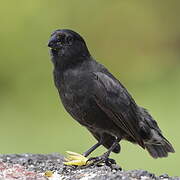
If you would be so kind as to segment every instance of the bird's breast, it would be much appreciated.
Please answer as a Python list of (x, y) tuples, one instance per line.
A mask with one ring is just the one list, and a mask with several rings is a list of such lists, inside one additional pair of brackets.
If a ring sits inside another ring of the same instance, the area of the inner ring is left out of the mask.
[(60, 96), (61, 100), (65, 108), (76, 120), (81, 121), (86, 115), (90, 108), (92, 104), (91, 85), (87, 83), (86, 79), (79, 76), (80, 75), (74, 76), (71, 74), (67, 76), (66, 76), (61, 80), (60, 85), (60, 86), (56, 88), (58, 89)]

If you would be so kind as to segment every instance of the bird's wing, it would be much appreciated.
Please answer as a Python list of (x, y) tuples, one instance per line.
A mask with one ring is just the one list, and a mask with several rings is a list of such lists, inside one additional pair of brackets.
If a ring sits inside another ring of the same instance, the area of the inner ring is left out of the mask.
[(139, 122), (137, 114), (137, 106), (136, 104), (132, 98), (123, 85), (108, 72), (104, 73), (105, 72), (94, 72), (93, 75), (94, 84), (93, 91), (93, 95), (96, 102), (99, 107), (113, 120), (115, 124), (136, 142), (141, 146), (144, 148), (144, 144), (139, 134)]

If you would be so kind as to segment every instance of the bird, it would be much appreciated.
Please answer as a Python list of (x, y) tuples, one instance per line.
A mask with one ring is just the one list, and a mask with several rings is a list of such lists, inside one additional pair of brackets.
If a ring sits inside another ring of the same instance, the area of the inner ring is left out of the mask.
[(66, 110), (73, 118), (75, 120), (83, 126), (87, 128), (97, 141), (98, 142), (82, 154), (84, 157), (88, 157), (92, 152), (100, 146), (104, 146), (107, 150), (105, 153), (95, 158), (100, 162), (108, 160), (111, 152), (120, 153), (121, 149), (120, 143), (122, 139), (138, 145), (149, 152), (150, 155), (154, 158), (160, 158), (167, 157), (169, 153), (174, 153), (175, 151), (171, 144), (163, 135), (157, 123), (146, 109), (138, 105), (122, 83), (103, 65), (101, 64), (92, 57), (89, 51), (85, 41), (79, 33), (69, 29), (57, 29), (51, 35), (48, 44), (50, 51), (51, 60), (53, 64), (53, 72), (54, 82), (63, 105)]

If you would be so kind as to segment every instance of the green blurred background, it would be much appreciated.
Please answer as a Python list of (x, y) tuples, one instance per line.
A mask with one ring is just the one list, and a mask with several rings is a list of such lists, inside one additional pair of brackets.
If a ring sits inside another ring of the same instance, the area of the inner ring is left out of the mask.
[[(179, 9), (180, 5), (180, 0), (169, 1), (163, 0), (140, 1), (90, 0), (85, 1), (81, 0), (30, 0), (32, 1), (23, 0), (9, 1), (1, 0), (0, 13), (0, 123), (0, 153), (48, 153), (57, 152), (64, 153), (69, 150), (82, 153), (96, 142), (86, 129), (82, 127), (71, 118), (65, 111), (60, 102), (57, 91), (54, 86), (52, 75), (52, 67), (47, 46), (47, 42), (52, 31), (61, 28), (67, 28), (72, 29), (80, 33), (85, 38), (92, 55), (109, 69), (128, 89), (136, 100), (137, 103), (149, 109), (151, 113), (158, 122), (166, 137), (171, 141), (177, 153), (171, 154), (168, 158), (155, 160), (150, 157), (147, 152), (139, 147), (123, 141), (121, 154), (111, 156), (125, 169), (145, 169), (158, 174), (167, 173), (171, 175), (179, 175), (180, 155), (179, 127), (180, 87), (180, 23), (179, 21), (180, 13)], [(99, 155), (106, 150), (100, 147), (92, 156)]]

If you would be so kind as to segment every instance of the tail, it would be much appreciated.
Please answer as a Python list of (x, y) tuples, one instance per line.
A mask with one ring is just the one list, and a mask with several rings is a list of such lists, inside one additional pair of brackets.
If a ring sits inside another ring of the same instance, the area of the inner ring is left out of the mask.
[(140, 124), (141, 130), (142, 131), (140, 131), (143, 138), (144, 139), (145, 147), (149, 153), (153, 158), (160, 158), (167, 157), (168, 155), (168, 153), (174, 153), (175, 151), (173, 147), (169, 141), (163, 136), (161, 131), (157, 123), (148, 112), (146, 109), (142, 108), (140, 108), (140, 111), (142, 114), (143, 119), (142, 120)]
[(175, 151), (174, 149), (168, 140), (167, 140), (163, 137), (162, 141), (157, 144), (152, 144), (146, 143), (145, 146), (147, 150), (152, 157), (156, 159), (156, 158), (160, 158), (167, 157), (168, 155), (168, 153), (174, 153)]

